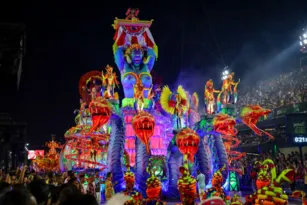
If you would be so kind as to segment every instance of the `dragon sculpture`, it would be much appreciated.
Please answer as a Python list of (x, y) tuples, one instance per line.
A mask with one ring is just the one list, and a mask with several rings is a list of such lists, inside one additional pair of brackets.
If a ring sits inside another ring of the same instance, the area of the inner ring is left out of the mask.
[(219, 133), (226, 136), (234, 136), (236, 135), (238, 131), (235, 129), (236, 121), (233, 117), (226, 114), (220, 113), (214, 117), (212, 122), (213, 130), (214, 130)]
[(147, 154), (148, 153), (150, 153), (150, 146), (149, 148), (150, 138), (153, 136), (154, 132), (155, 124), (155, 120), (153, 116), (147, 112), (142, 111), (133, 117), (132, 122), (133, 128), (135, 132), (136, 135), (146, 147)]
[(270, 134), (258, 128), (256, 125), (259, 120), (260, 117), (268, 115), (270, 112), (271, 114), (271, 110), (265, 109), (258, 105), (247, 105), (241, 109), (240, 116), (242, 120), (243, 123), (255, 132), (258, 136), (262, 136), (263, 134), (267, 136), (272, 140), (275, 138)]

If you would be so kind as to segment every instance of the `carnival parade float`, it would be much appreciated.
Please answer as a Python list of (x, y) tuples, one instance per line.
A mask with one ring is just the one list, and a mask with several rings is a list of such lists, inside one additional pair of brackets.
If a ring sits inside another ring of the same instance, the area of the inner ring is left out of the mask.
[(60, 143), (55, 141), (53, 137), (52, 140), (48, 142), (45, 143), (45, 144), (49, 149), (45, 156), (37, 156), (37, 158), (33, 160), (33, 169), (37, 172), (59, 172), (60, 170), (60, 159), (59, 161), (60, 156), (58, 152), (57, 153), (57, 149), (61, 148), (61, 147)]
[[(237, 132), (235, 128), (238, 117), (259, 136), (270, 135), (257, 128), (256, 124), (259, 117), (271, 112), (260, 107), (249, 106), (242, 111), (241, 116), (236, 117), (237, 87), (239, 83), (234, 81), (234, 72), (225, 79), (221, 90), (214, 90), (212, 80), (207, 82), (205, 90), (206, 114), (201, 116), (198, 111), (199, 99), (196, 93), (190, 94), (185, 88), (180, 85), (175, 89), (166, 86), (153, 85), (151, 72), (158, 57), (158, 48), (150, 31), (153, 20), (149, 21), (139, 20), (137, 9), (128, 9), (125, 19), (115, 19), (113, 26), (115, 30), (113, 49), (115, 64), (121, 76), (117, 76), (112, 66), (107, 65), (104, 71), (91, 71), (83, 75), (79, 81), (80, 103), (80, 109), (76, 110), (75, 125), (65, 133), (66, 142), (60, 154), (60, 164), (61, 170), (81, 169), (94, 169), (99, 170), (103, 173), (112, 172), (115, 192), (123, 191), (127, 194), (134, 197), (131, 201), (138, 200), (155, 201), (162, 203), (162, 197), (181, 199), (183, 204), (194, 204), (196, 197), (196, 182), (195, 178), (197, 170), (206, 175), (207, 183), (215, 185), (215, 192), (220, 193), (223, 200), (227, 198), (221, 189), (229, 184), (229, 171), (240, 172), (229, 166), (232, 160), (238, 160), (244, 154), (233, 150), (241, 143), (236, 137)], [(119, 100), (119, 96), (115, 90), (121, 85), (124, 92), (124, 98)], [(217, 100), (213, 94), (217, 92)], [(216, 185), (217, 177), (220, 184)]]

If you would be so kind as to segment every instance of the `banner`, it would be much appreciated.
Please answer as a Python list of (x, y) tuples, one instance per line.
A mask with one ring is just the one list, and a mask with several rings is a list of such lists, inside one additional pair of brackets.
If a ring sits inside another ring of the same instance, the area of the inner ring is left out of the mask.
[(282, 106), (284, 107), (277, 108), (273, 110), (273, 116), (274, 118), (286, 115), (286, 114), (302, 112), (307, 111), (307, 103), (301, 103), (297, 104), (293, 104), (286, 106)]
[(37, 158), (37, 156), (42, 156), (43, 158), (44, 154), (44, 150), (29, 150), (28, 153), (28, 160), (32, 160)]
[(307, 115), (304, 113), (294, 113), (286, 116), (286, 133), (289, 138), (289, 140), (296, 144), (299, 143), (307, 143)]

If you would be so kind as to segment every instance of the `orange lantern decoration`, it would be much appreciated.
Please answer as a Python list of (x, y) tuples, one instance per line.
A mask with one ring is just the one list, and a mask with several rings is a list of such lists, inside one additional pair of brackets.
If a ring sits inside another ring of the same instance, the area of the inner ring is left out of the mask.
[(150, 114), (146, 112), (142, 111), (133, 117), (132, 121), (132, 125), (136, 135), (146, 147), (146, 150), (149, 155), (150, 151), (149, 146), (149, 141), (152, 136), (153, 136), (154, 132), (155, 125), (155, 121), (154, 117)]
[(89, 132), (97, 131), (100, 128), (107, 123), (110, 118), (112, 113), (112, 109), (111, 106), (107, 100), (101, 97), (98, 97), (98, 98), (92, 101), (89, 106), (92, 118), (92, 127)]
[(177, 134), (176, 139), (176, 143), (181, 153), (185, 156), (187, 156), (188, 160), (192, 162), (194, 161), (194, 156), (196, 153), (198, 149), (198, 146), (200, 142), (200, 138), (197, 133), (189, 128), (184, 128)]

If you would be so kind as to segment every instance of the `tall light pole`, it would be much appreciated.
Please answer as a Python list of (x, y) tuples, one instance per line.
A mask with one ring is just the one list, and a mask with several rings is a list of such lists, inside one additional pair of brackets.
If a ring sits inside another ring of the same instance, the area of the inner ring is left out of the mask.
[(26, 143), (24, 147), (25, 152), (24, 159), (24, 165), (28, 164), (27, 163), (28, 149), (29, 143)]

